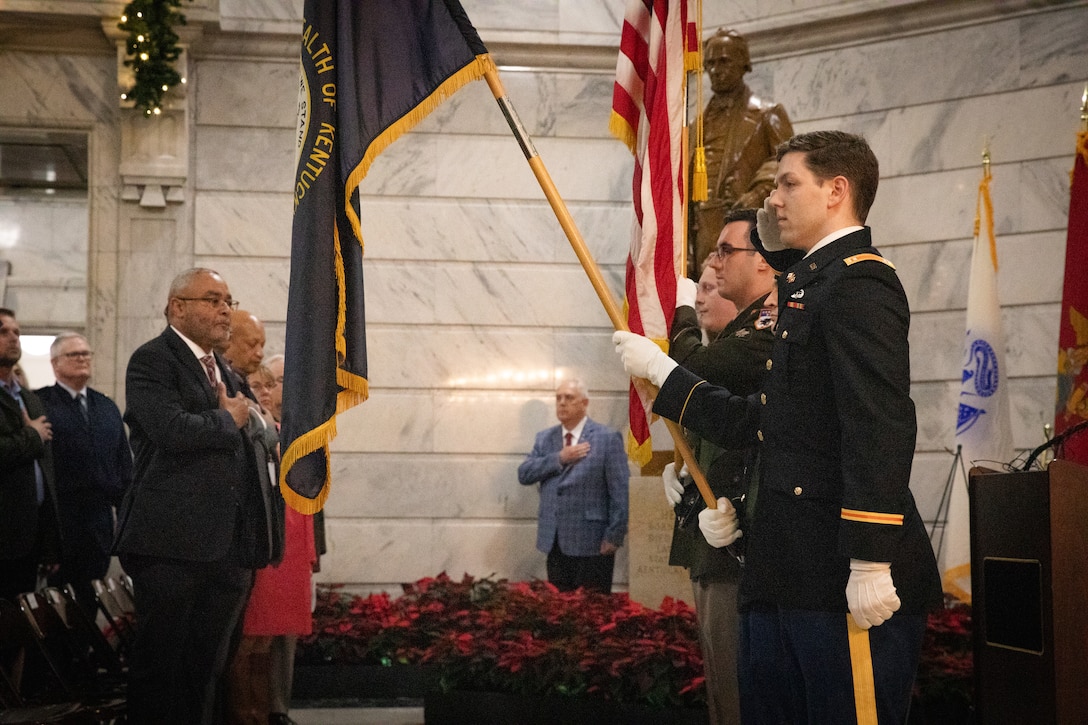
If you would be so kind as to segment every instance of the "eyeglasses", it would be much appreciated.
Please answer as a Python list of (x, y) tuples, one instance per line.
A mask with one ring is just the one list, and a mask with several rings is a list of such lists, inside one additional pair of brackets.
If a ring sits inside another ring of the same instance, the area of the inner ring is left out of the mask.
[(753, 253), (759, 251), (751, 247), (735, 247), (725, 243), (717, 244), (713, 254), (717, 259), (722, 260), (735, 253), (742, 252)]
[(75, 351), (66, 353), (62, 353), (58, 356), (68, 359), (89, 359), (93, 358), (94, 353), (88, 350), (86, 351)]
[(208, 297), (200, 297), (196, 298), (190, 297), (176, 297), (174, 298), (183, 301), (195, 301), (207, 303), (215, 309), (225, 303), (231, 310), (237, 310), (240, 302), (229, 297), (225, 298), (214, 296)]

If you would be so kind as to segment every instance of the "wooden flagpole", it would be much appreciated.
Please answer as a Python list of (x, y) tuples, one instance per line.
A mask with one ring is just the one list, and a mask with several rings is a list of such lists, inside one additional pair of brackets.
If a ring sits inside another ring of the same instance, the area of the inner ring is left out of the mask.
[[(485, 78), (544, 193), (582, 266), (616, 330), (629, 331), (626, 321), (566, 206), (503, 87), (497, 70), (493, 64), (485, 74)], [(693, 452), (678, 423), (666, 419), (666, 424), (676, 446), (688, 468), (708, 508), (716, 508), (716, 499), (695, 459)], [(656, 394), (656, 389), (647, 381), (647, 386)]]

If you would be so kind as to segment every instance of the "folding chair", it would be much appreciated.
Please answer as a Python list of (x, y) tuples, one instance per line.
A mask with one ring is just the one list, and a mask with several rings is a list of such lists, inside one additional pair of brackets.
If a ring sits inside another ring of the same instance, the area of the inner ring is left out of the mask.
[(107, 639), (116, 638), (122, 654), (127, 655), (131, 650), (135, 636), (134, 618), (126, 614), (108, 589), (106, 583), (99, 579), (94, 579), (91, 584), (96, 596), (98, 609), (105, 619), (110, 629)]
[(70, 698), (78, 699), (86, 712), (94, 715), (98, 722), (113, 722), (127, 713), (127, 701), (124, 695), (125, 684), (120, 672), (112, 672), (99, 666), (92, 646), (81, 638), (75, 637), (49, 599), (35, 593), (25, 593), (18, 596), (19, 605), (31, 627), (40, 650), (53, 673)]
[(129, 588), (123, 585), (121, 580), (112, 577), (108, 577), (105, 582), (107, 589), (114, 598), (123, 613), (128, 616), (130, 620), (134, 620), (136, 612), (134, 597)]
[[(61, 694), (58, 686), (48, 687), (44, 678), (45, 666), (38, 650), (34, 634), (22, 612), (11, 602), (0, 600), (0, 725), (30, 725), (60, 723), (71, 725), (100, 722), (93, 714), (88, 712), (77, 702), (56, 700)], [(31, 701), (27, 698), (31, 692), (39, 699)]]
[(69, 587), (64, 590), (53, 587), (48, 587), (42, 591), (42, 595), (52, 606), (68, 629), (71, 637), (81, 645), (83, 650), (91, 654), (99, 670), (118, 679), (123, 679), (125, 672), (125, 665), (120, 652), (112, 646), (96, 623), (90, 618), (85, 609), (78, 604)]

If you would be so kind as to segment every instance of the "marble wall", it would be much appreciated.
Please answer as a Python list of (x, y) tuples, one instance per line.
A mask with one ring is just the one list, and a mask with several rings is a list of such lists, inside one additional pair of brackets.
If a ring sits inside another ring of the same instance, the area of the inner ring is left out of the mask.
[[(537, 430), (554, 422), (550, 390), (563, 375), (584, 376), (593, 392), (590, 415), (617, 427), (624, 424), (626, 381), (610, 349), (608, 321), (484, 83), (464, 89), (378, 158), (362, 187), (371, 400), (339, 418), (328, 507), (330, 548), (320, 577), (368, 590), (445, 571), (521, 578), (544, 575), (543, 556), (533, 549), (537, 492), (517, 485), (515, 471)], [(882, 163), (882, 185), (870, 218), (877, 244), (896, 263), (912, 304), (913, 393), (919, 412), (919, 440), (912, 486), (927, 519), (934, 515), (951, 459), (972, 226), (982, 147), (990, 145), (1016, 444), (1037, 445), (1053, 408), (1058, 312), (1073, 141), (1088, 55), (1086, 2), (989, 2), (753, 1), (706, 4), (707, 26), (736, 25), (750, 36), (755, 67), (748, 80), (757, 92), (785, 104), (798, 131), (835, 127), (866, 134)], [(166, 284), (174, 271), (193, 263), (218, 268), (240, 301), (269, 324), (269, 352), (282, 351), (289, 261), (297, 39), (302, 4), (294, 0), (222, 0), (191, 23), (186, 106), (188, 164), (182, 200), (154, 210), (121, 199), (121, 117), (110, 78), (116, 60), (104, 37), (79, 49), (7, 47), (0, 33), (0, 124), (86, 128), (92, 139), (88, 329), (110, 353), (96, 360), (103, 388), (122, 396), (124, 363), (132, 349), (159, 329)], [(615, 56), (623, 8), (622, 0), (465, 0), (464, 6), (501, 65), (507, 90), (612, 289), (619, 294), (631, 222), (629, 154), (606, 133)], [(20, 1), (75, 24), (86, 3)], [(626, 553), (618, 563), (617, 582), (627, 582)]]
[(87, 267), (88, 261), (88, 202), (84, 194), (63, 193), (58, 195), (35, 195), (0, 197), (0, 264), (7, 261), (10, 270), (3, 305), (17, 311), (22, 327), (28, 329), (45, 328), (51, 331), (67, 328), (82, 329), (86, 324)]

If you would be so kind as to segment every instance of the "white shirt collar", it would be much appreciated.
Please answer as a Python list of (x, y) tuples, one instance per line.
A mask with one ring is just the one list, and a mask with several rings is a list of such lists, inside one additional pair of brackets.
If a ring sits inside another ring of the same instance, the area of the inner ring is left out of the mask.
[(182, 332), (172, 325), (170, 327), (181, 339), (189, 348), (197, 358), (198, 360), (208, 354), (214, 354), (205, 351), (202, 347), (187, 337)]
[(58, 380), (57, 379), (57, 384), (71, 395), (73, 399), (77, 398), (81, 394), (86, 395), (87, 387), (85, 386), (82, 388), (77, 390)]
[[(205, 352), (202, 347), (187, 337), (172, 325), (170, 327), (181, 339), (189, 348), (200, 363), (203, 370), (203, 365), (202, 358), (207, 355), (212, 354), (214, 360), (214, 352)], [(214, 365), (217, 382), (222, 380), (217, 363)]]
[(577, 443), (579, 441), (587, 419), (585, 415), (573, 428), (569, 430), (563, 427), (564, 440), (567, 432), (571, 433), (573, 443)]
[(805, 258), (812, 256), (818, 250), (847, 235), (863, 229), (863, 226), (850, 226), (838, 230), (826, 236), (816, 244), (805, 254)]

